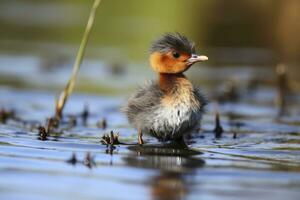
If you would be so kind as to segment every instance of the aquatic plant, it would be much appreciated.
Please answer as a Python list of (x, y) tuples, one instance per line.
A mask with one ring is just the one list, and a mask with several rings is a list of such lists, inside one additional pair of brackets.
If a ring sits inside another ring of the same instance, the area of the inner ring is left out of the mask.
[(97, 9), (101, 1), (102, 0), (95, 0), (91, 10), (90, 13), (86, 28), (77, 54), (75, 62), (73, 66), (73, 70), (70, 78), (64, 89), (60, 95), (59, 99), (56, 102), (56, 104), (55, 117), (61, 120), (62, 116), (63, 109), (68, 99), (72, 93), (75, 85), (77, 75), (79, 71), (83, 58), (87, 44), (91, 30), (93, 26)]

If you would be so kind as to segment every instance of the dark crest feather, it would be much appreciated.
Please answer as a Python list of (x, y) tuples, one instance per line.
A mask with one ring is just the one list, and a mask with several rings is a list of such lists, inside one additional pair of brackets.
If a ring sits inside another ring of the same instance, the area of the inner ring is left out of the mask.
[(194, 43), (188, 40), (187, 37), (184, 36), (176, 32), (177, 33), (167, 33), (165, 34), (157, 40), (153, 42), (151, 47), (150, 49), (150, 53), (157, 52), (165, 53), (172, 50), (176, 50), (181, 52), (185, 52), (186, 53), (191, 54), (195, 53), (195, 47)]

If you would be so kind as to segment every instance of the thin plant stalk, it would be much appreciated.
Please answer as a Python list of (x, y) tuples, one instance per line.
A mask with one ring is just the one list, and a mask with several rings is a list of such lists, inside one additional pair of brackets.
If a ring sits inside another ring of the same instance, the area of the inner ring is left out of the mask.
[(79, 48), (74, 65), (73, 66), (73, 70), (70, 78), (67, 84), (64, 89), (60, 95), (58, 100), (56, 102), (56, 111), (55, 116), (56, 118), (61, 119), (62, 117), (62, 113), (65, 105), (69, 97), (72, 93), (75, 85), (77, 75), (81, 65), (85, 51), (89, 37), (91, 30), (93, 26), (96, 13), (98, 7), (101, 1), (102, 0), (95, 0), (91, 10), (86, 28)]

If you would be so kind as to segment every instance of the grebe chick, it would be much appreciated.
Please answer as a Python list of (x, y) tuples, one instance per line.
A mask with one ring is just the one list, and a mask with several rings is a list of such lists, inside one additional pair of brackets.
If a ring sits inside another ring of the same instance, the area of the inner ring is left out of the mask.
[(193, 86), (191, 82), (187, 79), (183, 73), (191, 67), (194, 63), (208, 60), (207, 56), (200, 56), (195, 54), (195, 50), (194, 43), (190, 42), (186, 37), (178, 33), (173, 34), (167, 33), (153, 43), (150, 50), (150, 63), (154, 71), (158, 72), (158, 81), (154, 81), (141, 87), (132, 95), (124, 109), (130, 123), (134, 127), (138, 130), (138, 140), (139, 144), (143, 144), (142, 134), (149, 134), (162, 142), (179, 140), (183, 139), (183, 136), (198, 128), (199, 128), (201, 119), (206, 103), (205, 99), (198, 89)]

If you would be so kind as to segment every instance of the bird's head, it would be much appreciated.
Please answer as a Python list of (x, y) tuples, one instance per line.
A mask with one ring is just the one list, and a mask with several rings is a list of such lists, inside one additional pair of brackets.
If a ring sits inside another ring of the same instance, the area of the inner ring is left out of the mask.
[(208, 57), (203, 55), (197, 55), (195, 50), (195, 46), (193, 42), (189, 41), (186, 37), (178, 33), (173, 34), (167, 33), (153, 43), (150, 49), (150, 62), (152, 67), (156, 72), (161, 73), (174, 74), (181, 73), (187, 70), (191, 66), (195, 63), (208, 60)]

